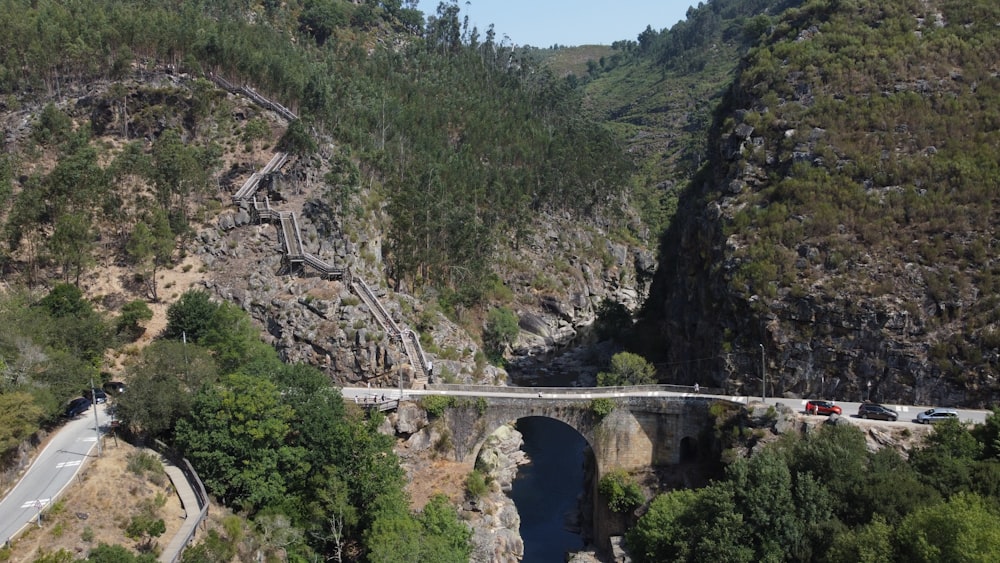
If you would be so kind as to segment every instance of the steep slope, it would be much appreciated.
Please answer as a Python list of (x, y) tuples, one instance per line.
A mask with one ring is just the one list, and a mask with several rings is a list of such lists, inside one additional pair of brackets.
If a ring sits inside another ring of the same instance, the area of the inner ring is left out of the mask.
[[(621, 140), (638, 166), (633, 178), (633, 193), (645, 221), (657, 232), (664, 230), (676, 211), (678, 194), (707, 158), (706, 134), (711, 124), (713, 115), (735, 74), (740, 58), (771, 26), (773, 18), (788, 7), (800, 4), (802, 0), (710, 0), (689, 9), (684, 20), (667, 29), (657, 31), (647, 27), (634, 41), (624, 40), (612, 44), (613, 50), (589, 61), (587, 74), (578, 73), (584, 98), (582, 111), (593, 119), (603, 121)], [(558, 68), (559, 61), (570, 57), (552, 54), (544, 63), (551, 68)]]
[(913, 0), (890, 3), (855, 0), (838, 2), (812, 1), (784, 13), (764, 44), (750, 51), (715, 121), (709, 162), (684, 193), (677, 221), (662, 239), (662, 258), (646, 313), (648, 343), (677, 379), (724, 385), (735, 391), (759, 393), (763, 360), (769, 393), (860, 399), (870, 391), (872, 399), (925, 403), (985, 405), (997, 400), (999, 263), (995, 260), (1000, 142), (1000, 35), (1000, 6), (985, 0)]
[[(401, 293), (399, 311), (424, 337), (431, 352), (492, 380), (475, 343), (490, 308), (508, 308), (521, 318), (525, 336), (514, 345), (527, 354), (569, 340), (592, 319), (604, 296), (634, 307), (638, 302), (638, 268), (651, 277), (650, 233), (628, 208), (627, 183), (631, 165), (614, 139), (596, 123), (579, 117), (578, 99), (566, 85), (535, 72), (512, 48), (491, 41), (477, 42), (451, 9), (431, 19), (392, 3), (376, 6), (336, 0), (328, 13), (309, 2), (151, 2), (139, 4), (87, 0), (69, 5), (1, 0), (7, 35), (0, 50), (0, 80), (6, 155), (0, 158), (0, 201), (10, 210), (0, 215), (5, 244), (0, 251), (8, 281), (33, 285), (59, 277), (86, 286), (97, 271), (119, 268), (126, 291), (94, 290), (111, 314), (133, 297), (168, 302), (179, 297), (175, 286), (157, 287), (164, 272), (186, 255), (203, 257), (207, 286), (253, 313), (287, 360), (321, 364), (342, 382), (385, 376), (396, 362), (386, 352), (381, 332), (341, 288), (285, 287), (274, 237), (269, 228), (234, 230), (227, 210), (233, 192), (280, 147), (293, 158), (265, 187), (304, 222), (306, 251), (353, 270), (378, 288)], [(210, 79), (221, 77), (252, 88), (294, 111), (294, 120), (219, 89)], [(353, 311), (333, 310), (316, 312), (328, 300)]]

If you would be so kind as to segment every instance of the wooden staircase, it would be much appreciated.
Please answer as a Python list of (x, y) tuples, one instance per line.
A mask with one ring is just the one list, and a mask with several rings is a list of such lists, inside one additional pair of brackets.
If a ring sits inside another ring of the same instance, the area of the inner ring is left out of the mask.
[[(278, 151), (261, 170), (253, 173), (232, 196), (233, 204), (249, 211), (256, 221), (274, 223), (277, 229), (287, 271), (291, 274), (300, 271), (307, 266), (318, 272), (325, 279), (342, 279), (369, 309), (377, 322), (393, 341), (401, 347), (413, 369), (413, 379), (410, 383), (411, 388), (424, 388), (429, 381), (428, 361), (416, 334), (408, 328), (401, 329), (391, 317), (367, 284), (362, 279), (353, 277), (349, 268), (334, 266), (305, 251), (299, 226), (294, 212), (284, 212), (273, 209), (268, 198), (258, 201), (256, 196), (261, 180), (268, 175), (278, 170), (288, 162), (289, 154)], [(232, 93), (246, 96), (258, 105), (274, 111), (289, 121), (297, 119), (296, 115), (287, 108), (262, 96), (251, 88), (244, 86), (236, 86), (225, 79), (212, 73), (210, 79), (224, 89)]]

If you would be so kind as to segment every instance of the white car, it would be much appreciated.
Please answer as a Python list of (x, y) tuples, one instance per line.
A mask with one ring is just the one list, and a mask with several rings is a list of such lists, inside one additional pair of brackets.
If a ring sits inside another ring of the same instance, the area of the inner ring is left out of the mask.
[(917, 422), (924, 424), (933, 423), (951, 419), (958, 420), (958, 412), (953, 409), (932, 408), (917, 415)]

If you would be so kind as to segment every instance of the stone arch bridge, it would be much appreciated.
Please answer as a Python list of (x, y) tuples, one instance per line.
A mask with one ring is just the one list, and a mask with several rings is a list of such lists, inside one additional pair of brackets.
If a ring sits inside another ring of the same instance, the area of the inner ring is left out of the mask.
[[(407, 395), (442, 395), (455, 398), (455, 404), (444, 412), (441, 420), (451, 444), (446, 455), (472, 469), (487, 438), (502, 426), (522, 418), (539, 416), (559, 420), (579, 432), (591, 448), (597, 473), (590, 484), (594, 501), (593, 528), (595, 542), (607, 550), (610, 546), (610, 537), (624, 532), (625, 518), (610, 511), (598, 491), (599, 478), (615, 470), (636, 471), (701, 459), (714, 444), (713, 429), (715, 421), (709, 411), (714, 402), (747, 403), (748, 397), (720, 395), (707, 388), (696, 394), (691, 387), (657, 385), (613, 388), (534, 388), (452, 385), (433, 385), (422, 391), (406, 391)], [(607, 415), (601, 416), (594, 411), (594, 399), (608, 399), (613, 407)]]
[[(423, 391), (406, 391), (407, 395), (442, 395), (456, 398), (455, 405), (447, 410), (443, 419), (452, 443), (449, 453), (453, 460), (472, 466), (487, 438), (500, 427), (522, 418), (538, 416), (556, 419), (572, 427), (583, 436), (592, 450), (600, 476), (618, 469), (630, 471), (652, 466), (675, 464), (698, 454), (706, 430), (710, 430), (714, 421), (709, 412), (710, 405), (718, 400), (746, 404), (747, 397), (714, 394), (709, 390), (695, 394), (690, 387), (661, 385), (625, 387), (577, 388), (536, 388), (459, 385), (432, 385)], [(606, 416), (600, 416), (594, 412), (594, 399), (608, 399), (614, 407)]]

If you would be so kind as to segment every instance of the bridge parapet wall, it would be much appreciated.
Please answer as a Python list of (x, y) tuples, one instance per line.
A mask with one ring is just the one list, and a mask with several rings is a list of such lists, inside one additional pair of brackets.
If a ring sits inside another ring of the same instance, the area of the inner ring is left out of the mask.
[(665, 392), (712, 395), (724, 395), (725, 391), (720, 388), (700, 388), (698, 393), (694, 393), (692, 386), (663, 384), (591, 388), (593, 387), (506, 387), (483, 385), (451, 384), (433, 384), (426, 386), (428, 390), (440, 391), (444, 394), (451, 392), (479, 392), (486, 391), (493, 392), (500, 391), (510, 394), (523, 394), (536, 396), (540, 393), (544, 396), (548, 394), (574, 394), (584, 396), (593, 395), (598, 391), (602, 394), (617, 394), (633, 396), (645, 393), (661, 393)]

